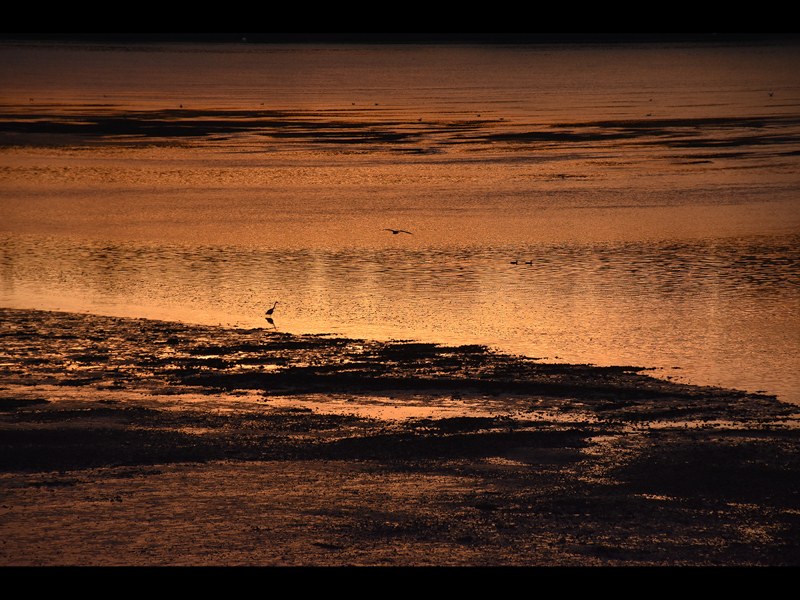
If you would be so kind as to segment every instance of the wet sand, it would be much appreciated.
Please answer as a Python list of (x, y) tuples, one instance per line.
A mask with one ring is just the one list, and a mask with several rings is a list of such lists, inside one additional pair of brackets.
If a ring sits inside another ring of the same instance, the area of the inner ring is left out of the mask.
[(800, 565), (800, 453), (797, 448), (797, 408), (767, 396), (679, 384), (649, 377), (647, 368), (555, 364), (494, 353), (484, 348), (287, 335), (265, 329), (243, 330), (77, 314), (0, 309), (3, 356), (0, 366), (1, 555), (5, 565)]

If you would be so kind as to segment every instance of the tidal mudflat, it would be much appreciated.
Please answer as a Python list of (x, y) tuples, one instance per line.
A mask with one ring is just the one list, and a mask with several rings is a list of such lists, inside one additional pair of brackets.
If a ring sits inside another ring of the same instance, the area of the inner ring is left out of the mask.
[(796, 407), (769, 396), (681, 384), (649, 377), (646, 368), (555, 364), (493, 352), (480, 346), (459, 347), (282, 334), (264, 329), (237, 329), (67, 313), (1, 309), (3, 353), (0, 369), (1, 565), (798, 565), (800, 561), (800, 462)]
[(724, 37), (714, 39), (510, 44), (203, 41), (4, 40), (0, 47), (0, 399), (0, 565), (798, 565), (798, 331), (800, 62), (796, 39)]

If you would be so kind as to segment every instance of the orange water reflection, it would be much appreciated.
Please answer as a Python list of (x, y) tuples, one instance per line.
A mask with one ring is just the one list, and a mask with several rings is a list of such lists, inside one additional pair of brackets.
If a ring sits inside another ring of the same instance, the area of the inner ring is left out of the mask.
[[(191, 49), (104, 53), (81, 47), (62, 54), (45, 48), (3, 48), (0, 74), (7, 83), (0, 168), (0, 227), (2, 231), (2, 303), (9, 306), (52, 308), (263, 328), (265, 309), (279, 299), (273, 325), (282, 331), (485, 344), (552, 360), (601, 364), (635, 363), (677, 370), (691, 381), (773, 390), (798, 398), (797, 236), (800, 231), (797, 55), (792, 49), (756, 54), (741, 48), (504, 49), (251, 49), (199, 54)], [(386, 227), (408, 229), (413, 236), (393, 236)]]

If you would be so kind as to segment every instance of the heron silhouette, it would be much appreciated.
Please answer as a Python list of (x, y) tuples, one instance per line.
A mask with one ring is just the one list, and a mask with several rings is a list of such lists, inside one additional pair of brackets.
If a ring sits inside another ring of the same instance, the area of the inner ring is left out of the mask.
[(273, 306), (273, 307), (266, 311), (266, 313), (265, 313), (268, 318), (272, 315), (278, 302), (276, 301)]
[(390, 231), (395, 235), (399, 234), (400, 233), (412, 234), (413, 235), (412, 233), (405, 230), (401, 230), (389, 229), (387, 227), (386, 231)]

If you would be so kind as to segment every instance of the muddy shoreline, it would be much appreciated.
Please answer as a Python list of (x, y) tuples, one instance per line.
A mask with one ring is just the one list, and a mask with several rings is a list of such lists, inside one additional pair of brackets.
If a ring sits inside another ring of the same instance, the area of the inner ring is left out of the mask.
[(245, 109), (200, 109), (176, 108), (149, 110), (134, 110), (101, 103), (65, 107), (60, 105), (0, 105), (0, 147), (15, 147), (105, 145), (207, 145), (215, 140), (223, 145), (233, 137), (248, 136), (260, 144), (312, 144), (322, 148), (387, 150), (420, 153), (470, 146), (496, 152), (499, 143), (507, 150), (522, 151), (547, 146), (603, 145), (612, 142), (627, 141), (663, 151), (696, 151), (699, 158), (738, 158), (763, 152), (763, 147), (784, 148), (787, 154), (795, 151), (798, 117), (794, 115), (761, 115), (752, 117), (636, 118), (579, 123), (514, 124), (499, 117), (462, 116), (445, 119), (422, 118), (416, 113), (409, 115), (384, 114), (382, 107), (358, 106), (320, 111), (296, 110), (272, 110), (261, 107)]
[(0, 309), (3, 354), (0, 366), (0, 504), (3, 565), (800, 565), (800, 466), (798, 408), (768, 396), (679, 384), (648, 377), (646, 368), (547, 364), (530, 358), (501, 355), (476, 346), (454, 348), (407, 342), (379, 342), (63, 313)]

